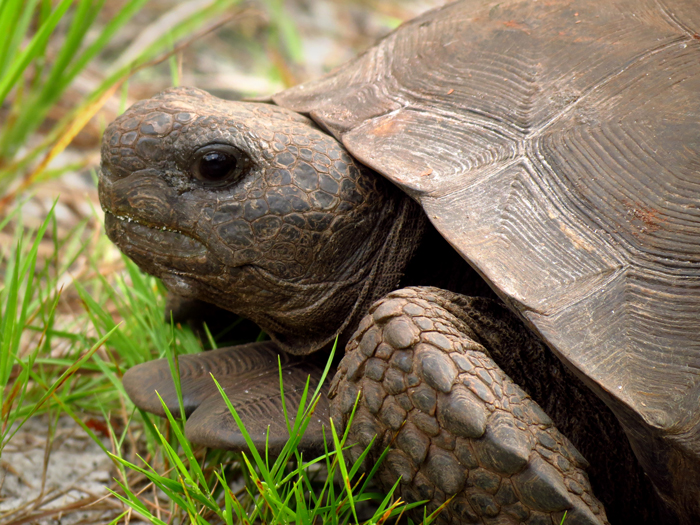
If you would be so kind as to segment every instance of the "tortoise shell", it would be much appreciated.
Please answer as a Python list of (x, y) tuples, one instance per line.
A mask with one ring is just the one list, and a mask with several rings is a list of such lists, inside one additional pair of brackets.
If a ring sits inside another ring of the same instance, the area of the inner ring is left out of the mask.
[[(392, 181), (421, 204), (434, 226), (551, 347), (614, 411), (625, 427), (639, 458), (658, 484), (689, 451), (696, 474), (700, 445), (700, 40), (700, 6), (696, 0), (510, 1), (466, 0), (430, 12), (406, 24), (357, 59), (321, 79), (286, 90), (272, 98), (278, 105), (306, 114), (341, 141), (356, 158)], [(663, 453), (652, 446), (661, 437)]]

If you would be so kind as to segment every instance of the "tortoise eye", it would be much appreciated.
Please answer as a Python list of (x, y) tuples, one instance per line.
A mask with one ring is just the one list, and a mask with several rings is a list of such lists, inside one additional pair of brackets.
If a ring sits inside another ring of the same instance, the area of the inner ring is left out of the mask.
[(199, 164), (199, 173), (203, 179), (210, 181), (219, 181), (226, 178), (236, 167), (238, 161), (233, 157), (220, 152), (210, 152), (201, 157)]
[(231, 146), (225, 145), (214, 144), (203, 147), (196, 152), (191, 168), (192, 175), (197, 179), (205, 183), (212, 184), (220, 184), (228, 181), (235, 176), (239, 174), (246, 163), (241, 152)]

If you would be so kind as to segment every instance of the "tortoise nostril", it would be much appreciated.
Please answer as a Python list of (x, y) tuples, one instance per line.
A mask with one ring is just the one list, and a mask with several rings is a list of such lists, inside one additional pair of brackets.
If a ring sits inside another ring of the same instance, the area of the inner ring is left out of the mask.
[(98, 179), (101, 184), (104, 180), (106, 182), (110, 182), (112, 177), (112, 173), (110, 169), (106, 166), (103, 163), (98, 172)]
[(100, 182), (112, 182), (119, 178), (121, 178), (126, 174), (118, 173), (118, 170), (108, 157), (103, 156), (99, 174), (99, 178)]

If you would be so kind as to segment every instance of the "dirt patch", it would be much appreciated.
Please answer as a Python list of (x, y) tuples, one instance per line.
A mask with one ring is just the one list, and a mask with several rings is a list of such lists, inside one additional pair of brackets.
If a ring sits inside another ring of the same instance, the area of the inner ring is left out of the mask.
[[(22, 523), (46, 525), (74, 525), (80, 523), (106, 523), (122, 512), (122, 506), (113, 498), (104, 498), (108, 493), (106, 486), (111, 484), (116, 471), (111, 460), (104, 452), (72, 419), (65, 417), (59, 419), (53, 439), (47, 448), (49, 421), (47, 417), (31, 418), (8, 445), (2, 454), (0, 479), (4, 477), (0, 490), (0, 522), (9, 525), (18, 525)], [(109, 448), (109, 443), (105, 440), (104, 445)]]

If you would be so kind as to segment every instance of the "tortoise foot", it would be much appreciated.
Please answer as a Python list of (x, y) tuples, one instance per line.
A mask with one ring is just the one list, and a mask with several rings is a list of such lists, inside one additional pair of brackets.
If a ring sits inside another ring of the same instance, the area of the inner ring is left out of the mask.
[[(247, 445), (237, 425), (211, 377), (212, 374), (222, 387), (242, 420), (256, 447), (261, 450), (267, 445), (269, 453), (277, 454), (289, 438), (280, 391), (278, 355), (281, 363), (287, 414), (293, 424), (306, 382), (310, 376), (310, 397), (322, 376), (322, 369), (306, 359), (280, 352), (273, 342), (267, 341), (231, 347), (179, 357), (180, 381), (184, 407), (187, 420), (185, 429), (187, 438), (196, 443), (215, 448), (234, 450), (247, 450)], [(126, 372), (122, 381), (126, 392), (137, 407), (160, 416), (165, 416), (165, 412), (156, 392), (160, 395), (169, 411), (177, 417), (180, 412), (178, 400), (168, 361), (161, 359), (139, 365)], [(326, 396), (322, 394), (299, 448), (314, 452), (323, 450), (322, 425), (327, 424), (329, 408)]]
[(369, 461), (374, 461), (388, 445), (390, 450), (379, 472), (380, 483), (387, 489), (400, 477), (398, 495), (408, 502), (427, 500), (428, 514), (447, 502), (439, 518), (440, 523), (495, 523), (559, 524), (566, 511), (566, 525), (578, 524), (597, 525), (608, 523), (603, 507), (593, 495), (585, 470), (586, 461), (534, 401), (499, 368), (449, 302), (451, 294), (432, 288), (407, 288), (390, 294), (372, 307), (353, 337), (331, 386), (331, 412), (334, 419), (347, 423), (358, 393), (362, 392), (350, 433), (350, 441), (361, 445), (351, 449), (352, 460), (377, 436)]

